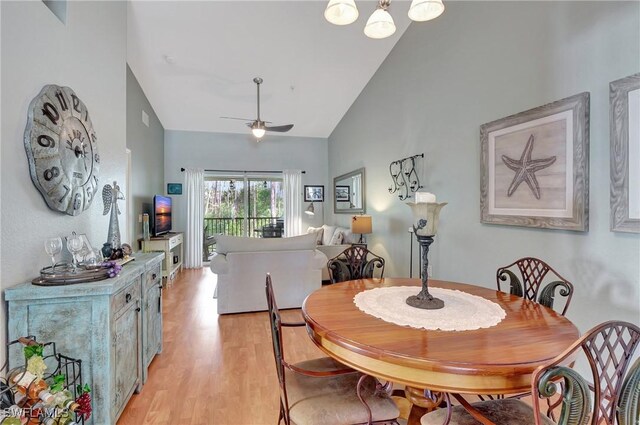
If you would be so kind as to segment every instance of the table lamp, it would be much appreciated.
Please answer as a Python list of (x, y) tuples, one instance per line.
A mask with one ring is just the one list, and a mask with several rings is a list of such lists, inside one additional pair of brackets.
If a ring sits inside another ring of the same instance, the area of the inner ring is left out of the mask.
[(413, 229), (417, 240), (421, 247), (422, 275), (422, 289), (419, 294), (410, 297), (405, 300), (407, 304), (414, 307), (424, 309), (439, 309), (444, 307), (444, 302), (438, 298), (434, 298), (428, 291), (428, 254), (429, 246), (433, 243), (437, 230), (440, 210), (448, 203), (437, 203), (435, 195), (430, 193), (416, 192), (415, 195), (416, 203), (406, 203), (411, 208), (414, 220)]
[(355, 234), (360, 234), (360, 238), (358, 243), (364, 243), (363, 235), (372, 233), (372, 219), (370, 215), (360, 215), (352, 217), (351, 228), (351, 232)]

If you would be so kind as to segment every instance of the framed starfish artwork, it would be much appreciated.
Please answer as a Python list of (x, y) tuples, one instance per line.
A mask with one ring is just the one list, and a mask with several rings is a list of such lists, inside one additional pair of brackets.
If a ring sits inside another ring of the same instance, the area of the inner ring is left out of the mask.
[(610, 190), (611, 220), (611, 230), (621, 232), (640, 233), (640, 73), (639, 73), (610, 83), (610, 173), (611, 177)]
[(589, 145), (589, 92), (580, 94), (482, 125), (480, 129), (481, 147), (481, 222), (485, 223), (580, 231), (588, 231)]

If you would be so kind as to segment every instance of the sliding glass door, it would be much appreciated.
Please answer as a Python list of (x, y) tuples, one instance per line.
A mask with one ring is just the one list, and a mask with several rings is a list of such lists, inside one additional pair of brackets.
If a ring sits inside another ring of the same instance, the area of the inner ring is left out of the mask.
[(225, 176), (209, 176), (205, 178), (205, 214), (204, 225), (205, 237), (220, 234), (253, 237), (275, 237), (282, 236), (282, 225), (284, 217), (284, 195), (282, 178), (273, 176), (227, 175)]

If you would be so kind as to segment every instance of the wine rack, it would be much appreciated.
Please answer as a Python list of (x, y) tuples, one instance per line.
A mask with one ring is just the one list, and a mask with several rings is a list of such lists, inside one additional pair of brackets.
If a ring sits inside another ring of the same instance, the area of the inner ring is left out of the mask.
[[(65, 375), (62, 384), (62, 389), (70, 392), (75, 401), (80, 397), (84, 383), (82, 377), (82, 360), (69, 357), (57, 352), (55, 342), (38, 343), (33, 335), (19, 338), (8, 343), (7, 347), (16, 344), (21, 344), (25, 346), (34, 345), (41, 345), (43, 349), (42, 359), (47, 366), (47, 370), (42, 379), (50, 385), (54, 382), (54, 377)], [(30, 425), (35, 424), (57, 424), (55, 416), (62, 410), (51, 408), (37, 408), (12, 406), (8, 408), (9, 400), (14, 400), (14, 395), (19, 392), (16, 384), (9, 381), (8, 359), (0, 370), (0, 402), (2, 406), (0, 410), (0, 424), (6, 424), (5, 414), (9, 414), (13, 417), (22, 418), (22, 422), (27, 419), (26, 423)], [(72, 419), (79, 425), (85, 425), (85, 416), (74, 412)], [(25, 357), (22, 375), (26, 374), (27, 361)]]

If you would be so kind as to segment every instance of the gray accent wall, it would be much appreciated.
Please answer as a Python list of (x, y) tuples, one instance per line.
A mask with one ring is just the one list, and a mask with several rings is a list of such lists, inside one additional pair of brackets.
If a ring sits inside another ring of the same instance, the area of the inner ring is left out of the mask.
[[(413, 22), (329, 138), (329, 179), (361, 167), (366, 167), (367, 211), (373, 216), (373, 234), (368, 237), (370, 249), (387, 259), (386, 276), (408, 276), (409, 268), (411, 210), (387, 190), (391, 182), (388, 170), (390, 161), (424, 152), (426, 157), (419, 174), (425, 190), (436, 194), (439, 201), (450, 202), (441, 212), (440, 230), (429, 254), (435, 278), (495, 287), (495, 269), (526, 255), (544, 259), (575, 284), (576, 292), (567, 315), (583, 331), (604, 320), (621, 319), (640, 323), (640, 235), (615, 233), (609, 231), (609, 82), (640, 71), (640, 2), (468, 2), (448, 1), (444, 15), (427, 23)], [(591, 92), (590, 191), (589, 232), (574, 232), (480, 224), (480, 125), (585, 91)], [(349, 216), (335, 215), (335, 221), (348, 226)]]
[[(149, 209), (152, 202), (153, 194), (161, 194), (165, 193), (164, 182), (164, 128), (131, 69), (127, 65), (127, 148), (131, 150), (131, 182), (130, 193), (132, 210), (131, 215), (132, 221), (128, 230), (136, 239), (142, 237), (142, 225), (139, 221), (140, 215), (144, 212), (150, 213)], [(149, 126), (145, 125), (142, 120), (143, 111), (147, 114)]]
[[(302, 177), (302, 185), (325, 185), (325, 203), (314, 205), (316, 212), (314, 216), (302, 215), (302, 231), (306, 232), (308, 226), (318, 227), (322, 225), (327, 215), (327, 209), (331, 204), (327, 202), (327, 139), (319, 138), (291, 137), (270, 133), (259, 143), (251, 136), (247, 127), (247, 134), (238, 134), (180, 131), (169, 130), (165, 131), (165, 183), (183, 183), (183, 195), (172, 195), (173, 205), (173, 231), (184, 231), (186, 227), (186, 189), (184, 185), (184, 174), (179, 170), (183, 167), (188, 168), (219, 169), (228, 170), (254, 170), (258, 171), (271, 170), (298, 169), (307, 171)], [(244, 126), (244, 122), (238, 121), (238, 126)], [(309, 204), (303, 203), (303, 211)]]
[[(47, 83), (71, 87), (88, 108), (98, 139), (100, 159), (99, 182), (100, 191), (105, 183), (117, 180), (124, 191), (126, 164), (126, 102), (125, 97), (126, 71), (126, 2), (68, 2), (66, 24), (62, 23), (42, 2), (19, 2), (1, 1), (0, 5), (1, 15), (1, 112), (1, 207), (0, 285), (5, 288), (33, 279), (50, 261), (44, 250), (44, 239), (56, 236), (67, 236), (73, 231), (86, 235), (94, 246), (101, 247), (107, 238), (109, 216), (103, 216), (102, 198), (98, 193), (89, 209), (75, 217), (50, 210), (31, 180), (23, 140), (29, 103)], [(4, 346), (6, 331), (5, 303), (0, 302), (0, 347)], [(127, 228), (127, 221), (123, 214), (120, 218), (121, 231)], [(0, 350), (0, 357), (4, 357), (4, 350)]]

